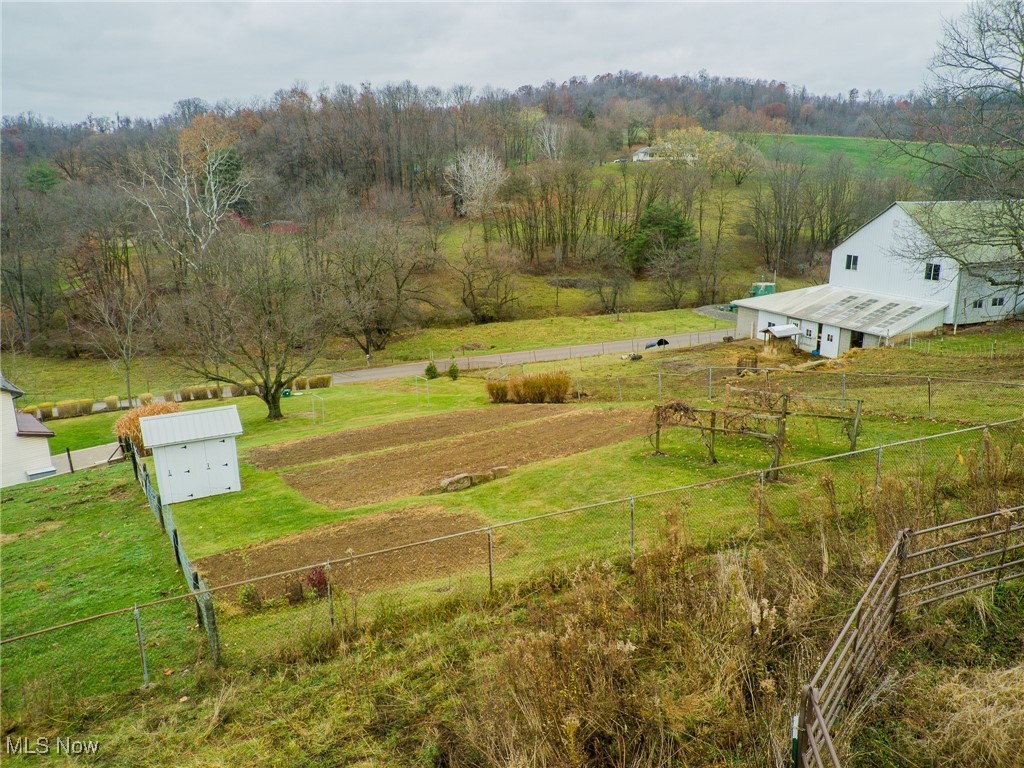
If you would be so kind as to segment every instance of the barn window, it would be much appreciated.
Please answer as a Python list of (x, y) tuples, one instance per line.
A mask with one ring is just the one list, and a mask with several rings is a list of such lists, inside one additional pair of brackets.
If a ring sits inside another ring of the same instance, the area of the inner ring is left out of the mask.
[(859, 255), (847, 254), (846, 259), (846, 270), (857, 271), (858, 266)]
[(984, 305), (983, 299), (977, 299), (972, 302), (972, 307), (976, 309), (981, 309)]
[(938, 281), (940, 278), (940, 271), (941, 265), (932, 263), (926, 264), (925, 279), (929, 281)]
[(1004, 297), (994, 297), (991, 301), (991, 306), (1003, 306), (1005, 302)]
[(812, 333), (812, 329), (808, 329), (805, 331), (805, 335), (809, 338), (811, 338), (813, 334)]
[(768, 320), (767, 327), (773, 327), (777, 324), (775, 322), (769, 321)]

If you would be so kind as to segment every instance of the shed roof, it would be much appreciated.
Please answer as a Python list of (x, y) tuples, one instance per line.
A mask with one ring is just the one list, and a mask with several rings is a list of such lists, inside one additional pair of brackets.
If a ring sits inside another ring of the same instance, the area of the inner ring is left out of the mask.
[(783, 324), (770, 326), (759, 331), (762, 334), (767, 333), (776, 338), (788, 338), (794, 336), (799, 335), (800, 329), (798, 325), (794, 324)]
[(230, 405), (191, 411), (143, 417), (139, 419), (144, 443), (149, 448), (178, 444), (239, 435), (243, 432), (236, 405)]
[(884, 337), (899, 335), (923, 320), (945, 309), (947, 304), (823, 285), (822, 285), (758, 297), (739, 299), (732, 302), (738, 306), (766, 311)]

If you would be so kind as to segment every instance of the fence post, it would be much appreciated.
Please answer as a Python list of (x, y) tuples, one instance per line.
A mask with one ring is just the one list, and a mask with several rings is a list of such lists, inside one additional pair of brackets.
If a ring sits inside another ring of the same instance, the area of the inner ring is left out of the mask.
[(139, 481), (138, 462), (133, 443), (129, 451), (129, 455), (131, 459), (134, 477), (136, 481)]
[(70, 449), (69, 447), (66, 447), (66, 454), (68, 461), (70, 471), (71, 475), (75, 473), (75, 469), (74, 467)]
[(662, 397), (662, 375), (660, 369), (657, 374), (658, 382), (658, 395), (659, 401)]
[(708, 394), (707, 398), (709, 401), (712, 400), (712, 367), (708, 366)]
[(160, 523), (162, 532), (166, 531), (165, 521), (164, 519), (162, 502), (161, 501), (159, 495), (157, 497), (157, 514), (159, 522)]
[(142, 666), (144, 682), (143, 687), (148, 687), (149, 681), (148, 665), (145, 651), (144, 640), (141, 627), (140, 612), (136, 603), (134, 607), (134, 616)]
[(811, 695), (810, 687), (805, 685), (801, 690), (797, 737), (795, 768), (804, 768), (804, 764), (803, 757), (808, 748), (808, 728), (812, 713)]
[(211, 663), (215, 666), (221, 666), (221, 651), (219, 639), (219, 631), (217, 625), (214, 603), (212, 598), (208, 593), (204, 592), (200, 596), (203, 612), (204, 622), (209, 646)]
[(581, 399), (581, 387), (580, 380), (578, 377), (576, 381), (577, 396), (577, 400), (580, 401)]
[(174, 528), (171, 535), (172, 539), (172, 545), (177, 565), (179, 569), (182, 569), (182, 563), (179, 548), (179, 539), (177, 529)]
[(765, 508), (765, 474), (763, 470), (759, 472), (758, 514), (758, 525), (759, 529), (763, 528)]
[(635, 498), (631, 495), (629, 498), (629, 510), (630, 532), (630, 561), (632, 562), (635, 557)]
[(324, 568), (327, 575), (326, 583), (327, 589), (327, 596), (329, 612), (329, 621), (331, 630), (333, 631), (335, 626), (335, 622), (332, 587), (330, 575), (331, 568), (331, 564), (329, 561), (324, 563)]
[(841, 393), (842, 407), (845, 408), (846, 390), (846, 374), (844, 371), (841, 375)]
[(618, 377), (616, 377), (619, 399), (621, 403), (623, 401), (623, 397), (621, 385), (621, 379)]
[(883, 449), (880, 445), (877, 450), (876, 459), (875, 493), (876, 497), (880, 489), (881, 473)]
[(996, 582), (993, 588), (993, 592), (1000, 584), (1008, 545), (1012, 516), (1010, 512), (1005, 512), (1005, 526), (1003, 534), (1003, 544), (999, 563), (999, 567), (997, 571)]
[(896, 567), (897, 571), (896, 578), (896, 582), (893, 593), (892, 604), (892, 612), (889, 623), (891, 627), (895, 621), (899, 603), (907, 547), (910, 533), (909, 529), (901, 529), (898, 535)]
[(493, 577), (493, 529), (489, 527), (487, 528), (488, 548), (488, 560), (489, 582), (489, 594), (493, 595), (494, 590)]
[(193, 570), (190, 575), (189, 581), (190, 589), (196, 596), (195, 600), (196, 608), (197, 624), (200, 626), (204, 626), (204, 614), (201, 608), (200, 601), (199, 590), (200, 590), (198, 574)]
[(927, 381), (927, 418), (932, 418), (932, 378), (928, 376)]

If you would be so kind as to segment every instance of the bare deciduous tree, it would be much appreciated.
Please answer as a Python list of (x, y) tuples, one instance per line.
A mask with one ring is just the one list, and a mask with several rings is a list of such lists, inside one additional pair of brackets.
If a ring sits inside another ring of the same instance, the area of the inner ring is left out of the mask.
[(499, 189), (506, 178), (507, 173), (499, 160), (490, 150), (482, 148), (474, 148), (460, 151), (454, 161), (444, 170), (444, 180), (453, 194), (455, 211), (460, 215), (483, 218), (489, 213)]
[(502, 245), (489, 247), (476, 241), (471, 232), (464, 241), (461, 257), (450, 262), (450, 266), (457, 276), (460, 285), (461, 303), (469, 311), (474, 323), (480, 324), (511, 319), (519, 302), (516, 278), (520, 260), (514, 250)]

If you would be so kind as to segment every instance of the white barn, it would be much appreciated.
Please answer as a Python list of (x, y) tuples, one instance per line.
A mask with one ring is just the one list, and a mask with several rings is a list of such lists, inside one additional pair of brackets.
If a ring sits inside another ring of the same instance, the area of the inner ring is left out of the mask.
[(56, 470), (52, 463), (48, 441), (55, 434), (32, 415), (17, 411), (14, 401), (25, 393), (0, 374), (0, 487), (8, 487), (55, 474)]
[(170, 504), (241, 490), (241, 486), (235, 438), (243, 432), (236, 406), (231, 405), (141, 418), (140, 423), (144, 444), (152, 450), (155, 466), (155, 477), (163, 502)]
[(1000, 269), (1000, 255), (985, 247), (976, 247), (967, 267), (942, 252), (918, 221), (923, 215), (955, 217), (975, 203), (895, 203), (832, 250), (829, 284), (733, 301), (737, 306), (737, 338), (757, 338), (769, 327), (793, 323), (800, 328), (798, 346), (805, 351), (835, 358), (852, 348), (877, 346), (901, 335), (932, 330), (944, 324), (968, 324), (1004, 318), (1024, 309), (1024, 288), (1020, 285), (994, 285), (985, 274)]

